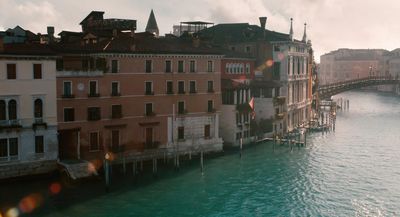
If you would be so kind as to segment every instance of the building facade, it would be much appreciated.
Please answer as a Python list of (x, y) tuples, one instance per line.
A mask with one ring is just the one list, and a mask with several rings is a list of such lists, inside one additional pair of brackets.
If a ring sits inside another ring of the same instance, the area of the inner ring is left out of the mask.
[(61, 158), (66, 159), (75, 158), (90, 160), (102, 160), (107, 152), (130, 154), (139, 154), (159, 150), (169, 152), (178, 151), (222, 151), (222, 140), (219, 135), (219, 122), (221, 99), (220, 79), (221, 75), (221, 54), (198, 45), (193, 39), (157, 38), (153, 34), (117, 31), (113, 31), (112, 36), (100, 41), (83, 42), (79, 40), (65, 41), (59, 45), (62, 52), (57, 74), (57, 97), (59, 124)]
[(254, 77), (254, 59), (234, 57), (230, 58), (226, 57), (222, 60), (221, 69), (221, 82), (222, 100), (221, 111), (220, 132), (226, 146), (239, 146), (241, 142), (245, 145), (253, 141), (251, 129), (252, 113), (253, 110), (249, 104), (251, 99), (251, 82)]
[(13, 44), (3, 45), (0, 38), (0, 178), (9, 178), (27, 175), (46, 173), (56, 169), (56, 164), (58, 157), (56, 93), (56, 59), (54, 54), (44, 45), (39, 45)]

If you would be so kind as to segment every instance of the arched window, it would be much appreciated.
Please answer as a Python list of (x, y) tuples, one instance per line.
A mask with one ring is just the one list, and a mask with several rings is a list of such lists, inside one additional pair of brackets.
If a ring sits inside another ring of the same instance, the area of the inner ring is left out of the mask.
[(4, 100), (0, 100), (0, 120), (6, 120), (6, 102)]
[(10, 100), (8, 103), (8, 112), (9, 120), (16, 120), (17, 118), (17, 104), (16, 100)]
[(43, 104), (41, 99), (36, 99), (34, 102), (34, 117), (37, 118), (42, 118), (43, 116)]

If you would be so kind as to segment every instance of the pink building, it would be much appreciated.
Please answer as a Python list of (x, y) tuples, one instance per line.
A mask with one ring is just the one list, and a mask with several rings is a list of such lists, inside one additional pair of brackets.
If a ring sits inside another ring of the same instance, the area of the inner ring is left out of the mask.
[(62, 57), (58, 62), (57, 83), (57, 98), (60, 140), (60, 155), (62, 159), (78, 158), (90, 160), (96, 159), (103, 160), (105, 152), (122, 153), (126, 156), (140, 155), (155, 150), (170, 153), (177, 150), (190, 152), (205, 151), (222, 151), (222, 140), (219, 136), (219, 111), (221, 103), (220, 72), (222, 55), (201, 45), (193, 38), (157, 38), (149, 33), (135, 33), (132, 26), (130, 32), (124, 32), (115, 29), (110, 32), (98, 31), (83, 32), (81, 37), (61, 38), (61, 43), (57, 45)]

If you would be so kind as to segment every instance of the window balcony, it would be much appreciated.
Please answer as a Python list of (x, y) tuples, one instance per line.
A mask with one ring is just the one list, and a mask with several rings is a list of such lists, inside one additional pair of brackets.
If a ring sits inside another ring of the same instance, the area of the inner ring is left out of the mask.
[(37, 117), (39, 118), (34, 118), (34, 121), (32, 125), (32, 128), (35, 130), (39, 127), (41, 126), (45, 128), (46, 130), (47, 128), (47, 124), (44, 120), (43, 117)]
[(214, 93), (215, 92), (214, 89), (208, 89), (207, 92), (210, 93)]
[(207, 111), (209, 113), (215, 113), (217, 110), (214, 108), (208, 108)]
[(189, 112), (185, 109), (183, 110), (178, 110), (178, 114), (180, 115), (184, 115), (188, 113)]
[(18, 128), (22, 128), (21, 121), (22, 120), (16, 119), (14, 120), (0, 120), (0, 129), (5, 129)]
[(178, 94), (185, 94), (185, 91), (184, 90), (180, 90), (179, 89)]
[(87, 70), (79, 69), (75, 70), (71, 69), (72, 70), (65, 70), (65, 69), (62, 71), (57, 71), (56, 73), (57, 77), (96, 77), (103, 76), (104, 74), (104, 70)]
[(285, 116), (285, 114), (286, 113), (283, 112), (275, 114), (275, 119), (278, 120), (283, 120)]
[(190, 90), (189, 93), (192, 94), (196, 94), (198, 92), (195, 90)]
[(171, 95), (175, 93), (172, 91), (168, 91), (165, 93)]

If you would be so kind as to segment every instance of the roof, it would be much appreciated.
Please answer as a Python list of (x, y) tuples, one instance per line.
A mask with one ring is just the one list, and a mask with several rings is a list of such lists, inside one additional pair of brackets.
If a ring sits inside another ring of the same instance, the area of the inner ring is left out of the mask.
[(158, 30), (158, 27), (155, 17), (153, 10), (152, 9), (146, 26), (146, 31), (154, 30)]
[(54, 45), (54, 49), (64, 53), (121, 53), (144, 54), (187, 54), (222, 55), (223, 53), (219, 50), (205, 44), (200, 43), (198, 46), (191, 39), (179, 38), (174, 38), (170, 37), (166, 38), (156, 38), (153, 34), (145, 33), (136, 33), (132, 38), (130, 33), (120, 33), (116, 36), (103, 40), (101, 40), (94, 44), (83, 44), (79, 41), (69, 43), (67, 42), (62, 42)]
[(215, 23), (200, 21), (187, 21), (185, 22), (181, 22), (181, 24), (198, 25), (204, 25), (213, 24)]
[(256, 25), (251, 25), (247, 23), (229, 23), (225, 24), (219, 24), (209, 28), (202, 30), (198, 32), (199, 36), (202, 38), (208, 39), (217, 44), (234, 43), (249, 42), (256, 41), (262, 39), (269, 41), (289, 41), (289, 35), (268, 30), (265, 30), (265, 36), (264, 33), (264, 29)]
[(0, 55), (26, 55), (45, 56), (54, 55), (56, 54), (49, 46), (45, 44), (33, 43), (29, 44), (21, 43), (15, 43), (11, 44), (4, 44), (4, 51), (0, 53)]
[(97, 17), (101, 17), (103, 16), (105, 12), (103, 11), (91, 11), (80, 23), (80, 25), (84, 24), (89, 17), (93, 16)]

